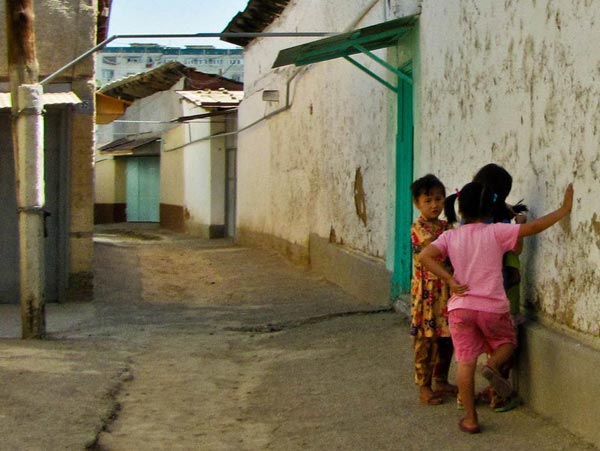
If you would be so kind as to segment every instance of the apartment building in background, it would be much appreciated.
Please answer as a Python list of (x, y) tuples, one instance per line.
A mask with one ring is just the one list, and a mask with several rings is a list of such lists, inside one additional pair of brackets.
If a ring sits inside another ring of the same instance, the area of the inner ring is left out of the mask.
[(97, 60), (96, 83), (101, 86), (114, 80), (150, 70), (168, 62), (178, 62), (207, 74), (216, 74), (239, 82), (243, 81), (243, 50), (235, 48), (216, 48), (211, 45), (188, 45), (183, 48), (162, 46), (158, 44), (133, 44), (121, 47), (107, 47), (100, 51)]

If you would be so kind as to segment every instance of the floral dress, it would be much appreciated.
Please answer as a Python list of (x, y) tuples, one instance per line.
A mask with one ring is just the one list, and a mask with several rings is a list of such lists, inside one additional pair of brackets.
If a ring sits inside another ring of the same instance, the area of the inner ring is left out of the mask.
[(445, 221), (441, 220), (433, 222), (427, 221), (422, 215), (411, 225), (411, 239), (413, 258), (413, 277), (411, 283), (411, 335), (418, 337), (450, 337), (447, 305), (449, 297), (448, 285), (439, 277), (423, 268), (420, 261), (420, 254), (423, 249), (437, 238), (446, 230), (452, 227)]

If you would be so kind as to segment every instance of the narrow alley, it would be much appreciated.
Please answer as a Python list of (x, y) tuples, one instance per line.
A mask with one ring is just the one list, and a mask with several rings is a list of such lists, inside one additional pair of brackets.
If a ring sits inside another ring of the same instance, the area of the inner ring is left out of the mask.
[(199, 240), (152, 227), (112, 225), (95, 230), (95, 289), (93, 302), (47, 305), (48, 340), (19, 341), (18, 305), (0, 305), (0, 365), (2, 412), (0, 449), (11, 450), (346, 450), (498, 449), (529, 450), (587, 450), (596, 449), (523, 407), (507, 413), (495, 413), (483, 406), (480, 411), (483, 433), (473, 436), (461, 433), (456, 424), (461, 415), (453, 398), (436, 407), (420, 405), (412, 378), (412, 353), (406, 319), (389, 309), (368, 307), (308, 270), (291, 264), (274, 254), (263, 250), (240, 247), (227, 240)]

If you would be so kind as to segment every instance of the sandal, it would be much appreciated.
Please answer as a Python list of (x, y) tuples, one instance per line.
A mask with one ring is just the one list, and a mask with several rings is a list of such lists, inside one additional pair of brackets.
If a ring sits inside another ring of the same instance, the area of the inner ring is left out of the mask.
[(463, 418), (458, 422), (459, 429), (463, 432), (470, 434), (474, 434), (482, 432), (479, 426), (480, 425), (468, 426), (464, 423), (465, 418)]
[(427, 405), (433, 406), (443, 404), (444, 400), (443, 401), (443, 397), (438, 394), (434, 393), (428, 396), (426, 395), (420, 395), (419, 398), (420, 402)]
[(501, 405), (496, 406), (493, 410), (494, 412), (499, 413), (507, 412), (516, 408), (521, 404), (520, 400), (516, 397), (512, 397), (505, 400), (505, 402)]
[(458, 393), (458, 387), (454, 385), (447, 383), (441, 388), (437, 388), (433, 390), (435, 394), (441, 395), (456, 396)]
[(486, 364), (481, 369), (481, 373), (484, 378), (487, 379), (490, 384), (499, 395), (504, 398), (508, 398), (512, 392), (512, 387), (509, 381), (502, 376), (497, 370)]

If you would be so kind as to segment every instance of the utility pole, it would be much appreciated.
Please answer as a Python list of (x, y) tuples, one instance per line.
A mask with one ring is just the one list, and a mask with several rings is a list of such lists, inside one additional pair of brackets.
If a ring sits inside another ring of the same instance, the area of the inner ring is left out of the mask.
[(43, 338), (45, 334), (45, 307), (44, 303), (45, 267), (43, 221), (43, 210), (45, 202), (42, 100), (42, 87), (38, 82), (38, 65), (35, 42), (33, 0), (5, 0), (8, 60), (12, 107), (12, 132), (15, 167), (15, 179), (19, 229), (20, 277), (22, 338)]

